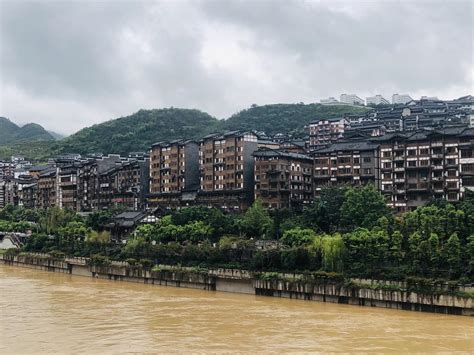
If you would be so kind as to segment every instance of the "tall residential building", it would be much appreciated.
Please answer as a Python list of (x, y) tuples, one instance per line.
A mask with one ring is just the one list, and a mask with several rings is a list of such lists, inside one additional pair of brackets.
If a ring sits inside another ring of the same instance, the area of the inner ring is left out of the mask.
[(50, 167), (50, 168), (41, 172), (38, 177), (38, 179), (36, 205), (37, 208), (44, 209), (50, 208), (56, 206), (56, 167)]
[(358, 105), (364, 105), (364, 100), (354, 94), (341, 94), (340, 97), (340, 102), (345, 104)]
[(198, 197), (199, 203), (226, 209), (235, 210), (244, 210), (249, 207), (253, 200), (254, 180), (254, 159), (252, 155), (258, 148), (262, 147), (275, 148), (279, 147), (278, 143), (260, 140), (256, 134), (250, 131), (246, 132), (235, 131), (226, 133), (222, 135), (210, 135), (200, 140), (200, 149), (199, 153), (200, 165), (200, 189)]
[(169, 206), (178, 207), (181, 203), (183, 197), (183, 193), (192, 192), (196, 192), (200, 186), (199, 163), (199, 143), (189, 140), (175, 140), (170, 142), (166, 141), (157, 143), (152, 146), (150, 154), (150, 195), (148, 201), (151, 206)]
[(279, 150), (265, 149), (260, 149), (253, 153), (255, 160), (255, 199), (260, 199), (264, 207), (279, 209), (284, 208), (301, 209), (303, 205), (311, 202), (313, 198), (312, 183), (312, 173), (313, 165), (312, 158), (307, 155)]
[(366, 104), (367, 106), (372, 105), (386, 105), (390, 104), (388, 100), (386, 100), (383, 96), (378, 94), (379, 95), (377, 95), (370, 97), (366, 97)]
[(309, 148), (312, 149), (331, 143), (342, 137), (345, 131), (349, 124), (346, 118), (332, 118), (330, 119), (319, 119), (312, 122), (308, 125), (309, 131)]
[(405, 94), (393, 94), (392, 97), (392, 104), (405, 104), (413, 100), (409, 95)]

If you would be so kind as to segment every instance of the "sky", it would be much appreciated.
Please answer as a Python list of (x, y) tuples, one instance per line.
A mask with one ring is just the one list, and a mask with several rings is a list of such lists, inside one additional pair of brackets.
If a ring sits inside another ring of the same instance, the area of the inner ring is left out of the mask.
[(200, 109), (218, 118), (225, 118), (253, 104), (316, 102), (320, 99), (345, 93), (354, 93), (363, 98), (380, 93), (390, 100), (392, 93), (409, 93), (414, 99), (424, 95), (450, 99), (473, 93), (474, 72), (473, 33), (474, 22), (473, 1), (356, 1), (232, 0), (106, 1), (44, 1), (0, 0), (0, 114), (19, 124), (34, 122), (59, 133), (70, 134), (84, 127), (133, 113), (141, 109), (172, 107)]

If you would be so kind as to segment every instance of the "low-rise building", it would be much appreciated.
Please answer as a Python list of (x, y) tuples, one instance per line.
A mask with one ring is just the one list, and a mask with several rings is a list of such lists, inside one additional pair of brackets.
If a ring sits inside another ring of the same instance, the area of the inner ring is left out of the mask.
[(343, 137), (345, 131), (349, 124), (348, 120), (345, 118), (332, 118), (328, 119), (320, 119), (312, 121), (308, 126), (309, 130), (309, 147), (311, 151), (321, 146), (329, 144), (334, 142)]

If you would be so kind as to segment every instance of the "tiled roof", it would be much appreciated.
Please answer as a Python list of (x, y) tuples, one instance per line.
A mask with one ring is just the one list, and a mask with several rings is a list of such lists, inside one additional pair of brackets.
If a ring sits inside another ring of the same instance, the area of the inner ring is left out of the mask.
[(309, 160), (313, 159), (310, 156), (302, 154), (283, 151), (284, 150), (275, 150), (266, 148), (262, 148), (254, 152), (253, 155), (255, 157), (277, 157), (295, 159), (300, 159)]

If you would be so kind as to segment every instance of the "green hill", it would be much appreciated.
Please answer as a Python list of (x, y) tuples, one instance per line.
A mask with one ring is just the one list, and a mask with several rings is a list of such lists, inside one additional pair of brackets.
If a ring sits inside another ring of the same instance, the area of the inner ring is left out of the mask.
[(169, 140), (181, 138), (192, 139), (201, 137), (213, 131), (218, 127), (219, 121), (215, 118), (203, 112), (197, 110), (169, 108), (167, 109), (141, 110), (134, 114), (85, 128), (74, 134), (62, 140), (56, 145), (55, 150), (61, 153), (71, 152), (84, 154), (97, 152), (108, 153), (125, 153), (133, 151), (146, 151), (153, 143), (163, 140)]
[(62, 153), (72, 152), (81, 154), (98, 152), (107, 153), (126, 153), (132, 151), (145, 151), (155, 142), (182, 138), (187, 139), (197, 139), (214, 132), (222, 132), (228, 130), (250, 130), (263, 131), (270, 135), (285, 133), (300, 136), (305, 134), (304, 127), (314, 119), (339, 117), (347, 113), (359, 113), (367, 111), (364, 107), (342, 106), (327, 106), (316, 104), (277, 104), (273, 105), (255, 106), (235, 114), (226, 120), (219, 120), (203, 112), (196, 110), (172, 108), (166, 109), (141, 110), (134, 114), (109, 121), (86, 128), (58, 142), (55, 151)]
[[(339, 117), (345, 114), (366, 112), (366, 108), (350, 106), (326, 106), (318, 104), (274, 104), (272, 105), (254, 106), (235, 114), (225, 120), (219, 120), (202, 111), (190, 109), (167, 108), (163, 109), (141, 110), (129, 116), (119, 118), (85, 128), (70, 136), (59, 141), (53, 141), (54, 137), (40, 126), (31, 124), (20, 128), (7, 119), (0, 119), (0, 157), (5, 157), (12, 153), (23, 154), (30, 159), (38, 158), (43, 159), (48, 156), (53, 156), (59, 153), (118, 153), (123, 154), (133, 151), (146, 151), (153, 143), (163, 140), (182, 139), (197, 139), (214, 132), (223, 132), (229, 130), (252, 130), (265, 132), (269, 135), (274, 135), (278, 133), (289, 134), (295, 137), (300, 137), (306, 134), (304, 127), (314, 119)], [(8, 144), (2, 143), (2, 136), (9, 137), (20, 134), (10, 132), (21, 132), (22, 134)], [(32, 144), (34, 140), (42, 142)]]
[(272, 136), (278, 133), (289, 134), (295, 136), (300, 136), (305, 135), (304, 127), (314, 120), (322, 118), (333, 118), (340, 117), (348, 113), (360, 113), (368, 111), (363, 107), (349, 106), (345, 105), (329, 106), (318, 104), (274, 104), (259, 106), (254, 105), (250, 108), (235, 114), (221, 123), (226, 130), (234, 130), (238, 129), (262, 131)]
[(20, 127), (6, 118), (0, 116), (0, 146), (12, 144), (16, 144), (20, 142), (45, 141), (49, 141), (54, 140), (54, 137), (49, 133), (41, 126), (34, 123), (30, 123)]

